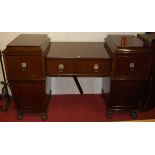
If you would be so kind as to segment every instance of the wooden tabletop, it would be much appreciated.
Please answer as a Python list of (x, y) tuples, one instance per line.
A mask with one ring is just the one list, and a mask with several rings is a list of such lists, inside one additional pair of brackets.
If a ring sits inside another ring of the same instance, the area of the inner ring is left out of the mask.
[(18, 46), (41, 46), (48, 37), (46, 34), (22, 34), (20, 35), (11, 42), (9, 43), (7, 47)]
[(109, 35), (105, 38), (106, 46), (106, 50), (107, 48), (107, 47), (111, 49), (107, 51), (110, 52), (110, 55), (116, 54), (120, 53), (118, 54), (128, 53), (132, 54), (133, 53), (151, 53), (151, 49), (150, 51), (149, 48), (145, 46), (144, 42), (136, 36), (132, 35)]
[[(127, 48), (138, 47), (143, 47), (144, 45), (142, 41), (140, 39), (133, 35), (110, 35), (107, 37), (110, 41), (111, 42), (118, 48), (125, 48), (123, 47)], [(125, 40), (125, 44), (123, 43)]]
[(104, 43), (102, 42), (52, 42), (51, 44), (51, 48), (48, 53), (47, 58), (110, 58), (110, 57), (107, 52), (105, 48), (104, 47)]

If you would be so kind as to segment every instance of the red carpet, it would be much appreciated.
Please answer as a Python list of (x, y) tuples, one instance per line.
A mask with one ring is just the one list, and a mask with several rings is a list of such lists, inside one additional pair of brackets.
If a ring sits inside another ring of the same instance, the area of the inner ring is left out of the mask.
[[(103, 99), (100, 95), (53, 95), (49, 105), (48, 118), (47, 122), (97, 122), (118, 121), (124, 121), (131, 120), (130, 114), (126, 112), (122, 113), (121, 112), (113, 114), (113, 118), (109, 120), (105, 116), (106, 112), (105, 103)], [(40, 114), (24, 114), (24, 118), (20, 121), (16, 120), (15, 104), (12, 102), (8, 111), (9, 112), (0, 112), (0, 122), (43, 122), (40, 118)], [(142, 112), (138, 113), (138, 118), (136, 118), (140, 120), (145, 119), (155, 119), (155, 108), (147, 112)], [(4, 100), (0, 101), (0, 105), (4, 106), (5, 102)]]

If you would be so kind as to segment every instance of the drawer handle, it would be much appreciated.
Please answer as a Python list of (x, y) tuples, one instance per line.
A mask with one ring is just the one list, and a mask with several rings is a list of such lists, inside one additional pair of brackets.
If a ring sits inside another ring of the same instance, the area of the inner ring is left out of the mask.
[(134, 71), (135, 67), (135, 63), (130, 63), (129, 65), (130, 71)]
[(100, 65), (96, 64), (94, 66), (94, 71), (97, 72), (98, 72), (99, 68), (99, 66)]
[(64, 65), (63, 64), (59, 64), (58, 68), (59, 70), (59, 72), (63, 72), (64, 68)]
[(27, 68), (27, 63), (23, 62), (21, 64), (22, 71), (25, 71)]

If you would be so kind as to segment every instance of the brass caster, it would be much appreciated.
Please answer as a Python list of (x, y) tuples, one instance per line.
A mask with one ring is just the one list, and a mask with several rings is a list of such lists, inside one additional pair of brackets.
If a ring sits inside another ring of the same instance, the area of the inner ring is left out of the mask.
[(135, 112), (131, 112), (131, 118), (133, 119), (137, 119), (137, 112), (133, 111)]
[(106, 118), (111, 119), (112, 119), (112, 111), (108, 111), (106, 115)]
[(20, 120), (23, 119), (23, 113), (18, 113), (16, 118), (18, 119), (16, 120)]
[(41, 119), (44, 121), (45, 121), (49, 118), (48, 117), (47, 113), (42, 113), (41, 115)]

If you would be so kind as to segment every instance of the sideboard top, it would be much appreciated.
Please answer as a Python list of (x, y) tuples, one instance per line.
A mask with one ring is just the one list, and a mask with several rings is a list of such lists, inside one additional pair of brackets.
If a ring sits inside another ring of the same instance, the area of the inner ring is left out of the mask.
[(111, 57), (114, 54), (124, 54), (131, 53), (129, 54), (138, 53), (143, 53), (150, 54), (151, 50), (146, 46), (144, 42), (136, 36), (132, 35), (108, 35), (106, 39), (105, 38), (106, 45), (106, 49), (111, 49), (107, 51), (110, 52)]
[(22, 46), (37, 46), (41, 47), (44, 42), (45, 42), (48, 37), (46, 34), (22, 34), (17, 37), (11, 42), (7, 45), (7, 47)]
[(47, 56), (49, 58), (102, 58), (110, 58), (110, 57), (105, 48), (103, 42), (52, 42), (51, 44), (51, 48)]
[(143, 43), (140, 39), (133, 35), (110, 35), (107, 37), (107, 41), (108, 40), (112, 43), (118, 48), (125, 48), (123, 47), (127, 48), (138, 47), (143, 47), (144, 44)]

